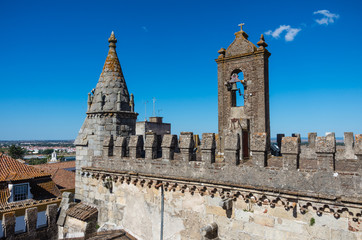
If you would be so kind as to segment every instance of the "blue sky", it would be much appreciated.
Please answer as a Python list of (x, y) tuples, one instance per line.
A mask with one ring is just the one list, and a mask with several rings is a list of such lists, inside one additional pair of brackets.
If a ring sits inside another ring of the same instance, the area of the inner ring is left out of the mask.
[(113, 29), (118, 40), (117, 50), (129, 91), (135, 94), (136, 107), (140, 121), (145, 118), (144, 102), (148, 101), (147, 116), (152, 115), (152, 97), (156, 98), (156, 111), (172, 124), (172, 131), (177, 134), (181, 131), (206, 132), (217, 132), (217, 66), (214, 60), (218, 55), (217, 51), (222, 47), (227, 48), (234, 38), (234, 33), (239, 30), (238, 24), (242, 22), (251, 42), (257, 43), (261, 33), (266, 33), (265, 37), (270, 53), (270, 109), (272, 134), (298, 132), (304, 137), (310, 132), (316, 131), (320, 135), (331, 131), (342, 137), (345, 131), (362, 132), (362, 47), (362, 19), (361, 15), (362, 5), (360, 1), (251, 1), (224, 0), (220, 1), (32, 1), (1, 1), (0, 2), (0, 75), (1, 83), (0, 106), (0, 140), (27, 139), (75, 139), (85, 117), (88, 92), (95, 87), (108, 51), (108, 37)]

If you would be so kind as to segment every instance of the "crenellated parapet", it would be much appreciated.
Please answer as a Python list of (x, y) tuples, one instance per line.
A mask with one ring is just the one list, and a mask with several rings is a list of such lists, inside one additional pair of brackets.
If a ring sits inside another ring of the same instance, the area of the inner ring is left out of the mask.
[(46, 218), (46, 226), (37, 227), (38, 215), (38, 208), (36, 207), (27, 208), (25, 211), (25, 216), (23, 216), (25, 221), (26, 228), (25, 232), (20, 233), (15, 231), (15, 227), (16, 223), (22, 216), (18, 216), (16, 211), (7, 212), (2, 215), (2, 225), (0, 225), (3, 229), (3, 232), (5, 239), (21, 240), (30, 239), (47, 239), (51, 240), (54, 239), (58, 239), (57, 232), (58, 234), (58, 229), (56, 223), (58, 207), (58, 204), (51, 204), (47, 205), (45, 214)]
[[(353, 198), (362, 203), (361, 175), (362, 149), (362, 135), (356, 135), (352, 142), (347, 142), (344, 147), (347, 152), (352, 148), (354, 152), (354, 159), (340, 159), (335, 156), (338, 149), (334, 133), (330, 133), (325, 136), (318, 137), (313, 133), (309, 134), (309, 141), (308, 145), (302, 145), (300, 135), (296, 134), (295, 137), (283, 137), (281, 143), (282, 156), (277, 157), (268, 154), (268, 137), (266, 133), (255, 133), (251, 136), (250, 147), (251, 157), (240, 162), (240, 134), (231, 132), (225, 136), (225, 151), (223, 156), (217, 154), (215, 134), (211, 133), (203, 133), (199, 152), (195, 151), (192, 132), (184, 132), (179, 136), (168, 134), (164, 135), (161, 144), (157, 144), (156, 134), (148, 133), (144, 143), (142, 136), (134, 135), (127, 137), (118, 137), (114, 139), (111, 135), (104, 140), (104, 151), (103, 156), (95, 157), (91, 167), (105, 171), (131, 172), (141, 174), (148, 174), (162, 178), (185, 179), (239, 186), (246, 186), (267, 189), (271, 191), (281, 191), (286, 190), (295, 192), (301, 195), (313, 192), (331, 198)], [(354, 165), (349, 169), (341, 169), (347, 161), (352, 161)], [(82, 171), (86, 171), (86, 166)]]

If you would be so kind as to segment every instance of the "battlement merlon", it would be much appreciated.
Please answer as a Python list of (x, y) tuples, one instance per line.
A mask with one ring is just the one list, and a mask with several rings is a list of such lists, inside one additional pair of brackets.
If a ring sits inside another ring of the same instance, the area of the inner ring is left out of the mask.
[(357, 134), (355, 135), (354, 152), (355, 154), (360, 161), (362, 161), (362, 134)]
[(267, 157), (266, 153), (268, 149), (267, 140), (267, 134), (265, 133), (255, 133), (252, 135), (250, 148), (252, 152), (252, 155), (254, 166), (265, 167), (267, 166)]
[(288, 170), (293, 170), (298, 169), (299, 164), (300, 144), (300, 138), (296, 137), (283, 137), (282, 140), (282, 147), (281, 152), (283, 155), (283, 169)]
[(204, 163), (206, 164), (210, 163), (211, 164), (215, 162), (215, 153), (216, 145), (215, 134), (213, 133), (203, 133), (202, 136), (201, 146), (202, 158), (201, 158)]

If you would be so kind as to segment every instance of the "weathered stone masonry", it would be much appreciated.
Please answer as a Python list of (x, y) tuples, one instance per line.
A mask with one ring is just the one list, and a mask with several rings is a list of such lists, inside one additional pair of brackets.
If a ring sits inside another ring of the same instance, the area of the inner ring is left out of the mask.
[[(283, 157), (270, 156), (269, 95), (268, 66), (269, 52), (265, 49), (267, 45), (262, 35), (257, 48), (247, 40), (247, 34), (241, 30), (227, 50), (221, 49), (217, 60), (219, 79), (219, 129), (220, 145), (216, 145), (215, 133), (203, 133), (200, 153), (195, 153), (192, 132), (183, 132), (180, 136), (165, 134), (160, 145), (154, 133), (147, 134), (144, 142), (142, 136), (134, 135), (134, 125), (137, 114), (130, 109), (121, 110), (120, 102), (127, 103), (128, 93), (111, 107), (103, 110), (107, 100), (100, 98), (98, 105), (93, 105), (96, 97), (90, 96), (90, 109), (77, 139), (77, 173), (76, 198), (98, 208), (98, 225), (107, 228), (122, 228), (140, 239), (167, 239), (361, 239), (362, 189), (362, 134), (345, 133), (345, 146), (337, 147), (334, 133), (318, 138), (315, 133), (309, 134), (309, 144), (301, 146), (300, 137), (283, 137), (281, 147)], [(235, 107), (231, 101), (234, 96), (226, 84), (232, 75), (240, 71), (244, 72), (244, 107)], [(127, 88), (119, 66), (111, 73), (122, 79), (122, 87), (114, 87), (106, 98)], [(105, 91), (100, 83), (105, 81), (112, 85), (113, 77), (102, 78), (103, 72), (93, 96)], [(109, 45), (116, 44), (113, 33)], [(116, 56), (114, 50), (110, 45), (111, 56)], [(107, 58), (104, 70), (109, 66)]]

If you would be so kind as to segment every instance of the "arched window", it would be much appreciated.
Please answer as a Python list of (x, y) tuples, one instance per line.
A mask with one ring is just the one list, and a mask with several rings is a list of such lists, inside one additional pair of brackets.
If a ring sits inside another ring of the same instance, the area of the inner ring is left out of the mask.
[(231, 73), (230, 78), (226, 84), (227, 88), (231, 93), (231, 107), (245, 106), (244, 105), (244, 75), (242, 71), (238, 69), (236, 70), (235, 70)]

